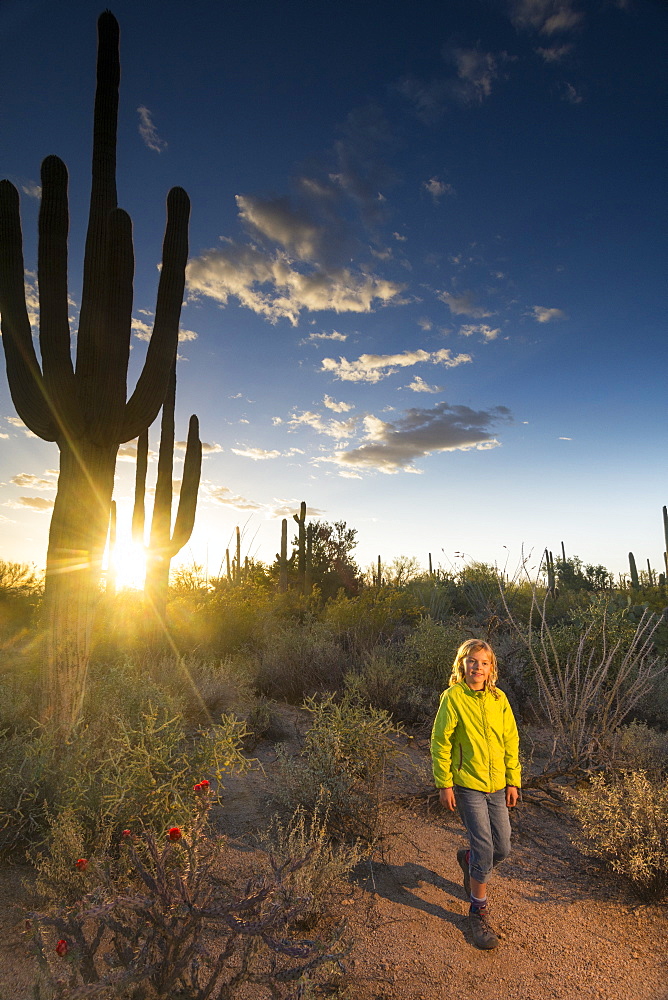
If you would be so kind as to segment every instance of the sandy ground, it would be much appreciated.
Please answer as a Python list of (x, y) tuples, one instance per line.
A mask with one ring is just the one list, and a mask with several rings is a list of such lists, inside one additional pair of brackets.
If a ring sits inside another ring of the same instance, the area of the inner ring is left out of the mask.
[[(468, 910), (455, 853), (465, 842), (459, 819), (444, 812), (429, 795), (424, 775), (407, 766), (392, 784), (380, 850), (360, 867), (354, 882), (332, 903), (333, 916), (346, 916), (354, 945), (337, 992), (348, 1000), (466, 1000), (478, 994), (488, 1000), (574, 1000), (668, 1000), (668, 905), (643, 905), (624, 884), (579, 852), (570, 840), (575, 828), (569, 818), (525, 801), (513, 814), (513, 852), (488, 887), (493, 921), (502, 942), (493, 952), (481, 952), (472, 945), (466, 915)], [(22, 906), (28, 904), (24, 870), (4, 867), (0, 872), (0, 1000), (32, 1000), (35, 977), (34, 959), (24, 950)], [(268, 791), (276, 749), (266, 742), (253, 751), (261, 765), (246, 776), (228, 781), (222, 818), (231, 864), (237, 858), (240, 872), (254, 865), (247, 837), (264, 825), (268, 812)], [(406, 745), (415, 761), (427, 758), (427, 740), (417, 738)], [(292, 723), (297, 746), (299, 714), (286, 709), (284, 740), (289, 743)]]

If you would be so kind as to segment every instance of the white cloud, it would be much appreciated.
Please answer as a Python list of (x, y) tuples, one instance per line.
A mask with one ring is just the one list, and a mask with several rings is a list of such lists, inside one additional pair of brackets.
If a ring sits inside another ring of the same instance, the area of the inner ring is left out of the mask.
[(15, 500), (6, 502), (5, 506), (15, 509), (19, 509), (26, 508), (41, 513), (49, 511), (54, 507), (55, 500), (41, 497), (26, 497), (22, 496)]
[(431, 195), (435, 202), (438, 202), (440, 198), (447, 194), (452, 195), (454, 194), (454, 189), (451, 184), (440, 181), (437, 177), (432, 177), (427, 181), (423, 182), (423, 188)]
[(153, 122), (151, 112), (143, 105), (136, 109), (139, 116), (139, 133), (146, 146), (150, 149), (159, 153), (167, 148), (167, 142), (161, 139)]
[(534, 306), (532, 309), (533, 316), (540, 324), (558, 320), (565, 319), (566, 315), (563, 310), (556, 308), (550, 308), (538, 306)]
[(10, 416), (6, 418), (8, 423), (17, 428), (22, 430), (25, 436), (32, 438), (37, 438), (37, 435), (33, 433), (19, 417), (14, 416)]
[(37, 199), (41, 199), (42, 189), (40, 184), (30, 181), (21, 185), (22, 191), (29, 197)]
[(437, 452), (473, 449), (486, 450), (500, 445), (491, 432), (493, 425), (511, 420), (510, 410), (501, 406), (485, 411), (475, 411), (465, 406), (451, 406), (444, 401), (431, 408), (411, 408), (393, 422), (383, 421), (372, 415), (367, 416), (364, 422), (366, 434), (361, 446), (347, 451), (339, 451), (319, 461), (326, 461), (345, 468), (377, 470), (389, 474), (400, 472), (420, 472), (414, 465), (415, 460)]
[(326, 408), (338, 413), (347, 412), (355, 408), (353, 404), (335, 400), (330, 396), (326, 394), (323, 399), (323, 402)]
[(475, 334), (480, 334), (485, 340), (490, 341), (496, 339), (501, 331), (500, 328), (492, 328), (488, 325), (484, 324), (468, 324), (461, 327), (459, 331), (461, 335), (469, 337)]
[(394, 239), (400, 242), (404, 242), (407, 241), (407, 237), (404, 235), (399, 234), (398, 232), (395, 232), (391, 235), (393, 235)]
[(284, 317), (297, 326), (301, 310), (370, 313), (376, 305), (401, 304), (400, 294), (406, 286), (365, 273), (353, 272), (347, 268), (316, 268), (307, 273), (297, 270), (283, 254), (269, 255), (254, 247), (229, 244), (221, 249), (211, 250), (189, 262), (187, 270), (188, 287), (191, 294), (209, 297), (224, 305), (233, 296), (244, 306), (274, 322)]
[(581, 23), (583, 15), (575, 9), (571, 0), (511, 0), (511, 18), (516, 27), (540, 32), (541, 34), (550, 35), (571, 31)]
[(535, 50), (543, 59), (547, 63), (556, 63), (561, 61), (571, 53), (573, 49), (572, 44), (565, 44), (547, 48), (539, 47)]
[(268, 450), (257, 448), (250, 448), (242, 449), (232, 448), (231, 451), (235, 454), (241, 457), (246, 457), (256, 461), (273, 459), (281, 456), (281, 452), (276, 450)]
[[(153, 330), (153, 325), (135, 317), (132, 317), (131, 326), (132, 331), (137, 338), (143, 341), (149, 342), (151, 338)], [(196, 340), (199, 336), (195, 331), (180, 329), (178, 336), (179, 342), (184, 342)], [(139, 310), (145, 315), (153, 315), (144, 310)]]
[(332, 358), (326, 358), (321, 362), (322, 370), (332, 373), (335, 378), (345, 381), (376, 383), (395, 373), (398, 368), (410, 367), (419, 363), (439, 364), (449, 368), (472, 361), (470, 355), (460, 354), (453, 357), (450, 349), (443, 349), (433, 352), (418, 349), (413, 351), (405, 351), (399, 354), (385, 355), (364, 354), (354, 361), (349, 361), (344, 357), (340, 357), (338, 361)]
[(572, 84), (566, 82), (565, 89), (564, 100), (568, 101), (569, 103), (577, 105), (583, 102), (583, 97)]
[(299, 259), (311, 261), (317, 257), (324, 233), (322, 229), (290, 206), (287, 198), (263, 199), (237, 195), (236, 200), (240, 217), (244, 223), (256, 232), (283, 247)]
[[(295, 514), (299, 515), (301, 505), (299, 501), (293, 500), (284, 500), (275, 498), (272, 505), (266, 505), (268, 516), (272, 518), (290, 518)], [(325, 513), (325, 511), (307, 505), (306, 512), (307, 517), (319, 517)]]
[(55, 490), (58, 483), (51, 480), (40, 478), (32, 474), (24, 473), (20, 473), (10, 479), (10, 482), (14, 485), (25, 488), (32, 488), (40, 490)]
[(340, 441), (349, 440), (355, 432), (360, 421), (358, 416), (351, 417), (344, 421), (331, 419), (325, 421), (320, 414), (310, 411), (304, 411), (299, 414), (293, 413), (288, 423), (291, 428), (306, 425), (319, 432)]
[(306, 338), (300, 341), (300, 344), (305, 344), (310, 342), (325, 341), (334, 341), (345, 342), (348, 335), (334, 331), (330, 334), (324, 333), (312, 333)]
[(210, 443), (206, 442), (202, 442), (202, 454), (213, 454), (222, 452), (224, 450), (220, 444), (214, 442)]
[(7, 439), (7, 441), (10, 437), (10, 435), (6, 433), (2, 432), (0, 432), (0, 439)]
[(136, 439), (134, 441), (120, 445), (117, 454), (117, 459), (121, 461), (130, 462), (135, 462), (137, 455), (137, 443)]
[(491, 94), (493, 81), (497, 78), (498, 74), (496, 58), (490, 53), (483, 52), (478, 49), (453, 48), (450, 52), (450, 57), (457, 68), (458, 82), (453, 89), (453, 93), (465, 104), (480, 103)]
[(408, 385), (404, 387), (416, 392), (429, 393), (437, 393), (443, 391), (445, 387), (439, 386), (432, 386), (425, 382), (420, 376), (416, 375)]
[(475, 318), (485, 318), (494, 314), (480, 306), (475, 305), (473, 295), (470, 291), (466, 291), (459, 295), (455, 295), (444, 290), (443, 292), (438, 293), (438, 298), (445, 303), (453, 314), (464, 315), (469, 315)]
[(569, 441), (573, 441), (571, 437), (561, 436), (560, 435), (559, 440)]
[(417, 320), (418, 325), (422, 330), (426, 332), (430, 331), (433, 327), (433, 323), (428, 317), (422, 317)]
[(259, 511), (264, 509), (264, 505), (255, 501), (250, 500), (240, 495), (233, 493), (228, 487), (220, 486), (215, 486), (210, 483), (203, 483), (200, 491), (203, 498), (224, 506), (229, 506), (239, 510)]

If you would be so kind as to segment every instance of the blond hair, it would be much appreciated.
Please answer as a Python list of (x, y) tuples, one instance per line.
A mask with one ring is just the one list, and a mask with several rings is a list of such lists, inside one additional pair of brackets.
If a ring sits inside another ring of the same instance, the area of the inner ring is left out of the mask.
[(488, 654), (491, 665), (490, 677), (485, 681), (484, 689), (489, 690), (495, 699), (499, 697), (495, 684), (498, 678), (498, 668), (496, 656), (491, 646), (486, 641), (475, 639), (470, 639), (461, 644), (455, 657), (449, 682), (450, 687), (465, 679), (465, 661), (474, 652), (484, 651)]

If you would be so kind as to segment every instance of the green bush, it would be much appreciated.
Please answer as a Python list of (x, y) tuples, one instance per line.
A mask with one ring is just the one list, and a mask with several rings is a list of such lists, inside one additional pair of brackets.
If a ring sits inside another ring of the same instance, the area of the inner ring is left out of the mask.
[(354, 598), (348, 598), (342, 593), (326, 604), (322, 617), (323, 621), (330, 629), (337, 642), (352, 656), (361, 658), (380, 644), (403, 640), (420, 617), (421, 611), (419, 602), (411, 592), (392, 587), (367, 588)]
[(321, 700), (309, 699), (304, 707), (313, 714), (313, 722), (305, 737), (301, 753), (298, 757), (290, 757), (279, 747), (279, 773), (274, 790), (276, 800), (291, 812), (301, 806), (309, 813), (314, 812), (320, 802), (327, 811), (327, 824), (330, 832), (340, 837), (359, 839), (371, 844), (377, 836), (380, 819), (383, 780), (387, 767), (399, 751), (392, 737), (401, 731), (394, 725), (386, 712), (367, 707), (348, 694), (337, 703), (331, 694)]
[(601, 773), (594, 775), (586, 789), (566, 793), (574, 812), (581, 825), (584, 846), (608, 863), (614, 871), (628, 878), (638, 893), (645, 899), (661, 899), (668, 893), (668, 780), (654, 781), (643, 771), (624, 771), (610, 776)]
[(445, 624), (438, 622), (429, 616), (421, 618), (404, 643), (404, 661), (407, 673), (413, 683), (433, 688), (440, 693), (448, 686), (450, 674), (457, 650), (463, 641), (472, 637), (471, 631), (460, 618)]
[(178, 825), (189, 808), (178, 789), (191, 786), (205, 775), (220, 782), (227, 772), (247, 766), (240, 750), (246, 726), (231, 716), (222, 716), (218, 724), (193, 733), (187, 733), (177, 700), (125, 663), (113, 665), (91, 677), (82, 721), (66, 740), (49, 726), (39, 726), (30, 731), (6, 733), (0, 741), (0, 848), (7, 850), (44, 841), (52, 821), (67, 809), (85, 831), (85, 842), (90, 850), (107, 829), (117, 831), (132, 823), (152, 828), (169, 821)]
[(266, 630), (262, 642), (262, 647), (256, 654), (255, 683), (262, 694), (275, 700), (281, 700), (298, 705), (308, 696), (319, 691), (336, 689), (341, 685), (344, 671), (345, 657), (331, 636), (330, 630), (319, 622), (310, 622), (302, 625), (283, 623)]

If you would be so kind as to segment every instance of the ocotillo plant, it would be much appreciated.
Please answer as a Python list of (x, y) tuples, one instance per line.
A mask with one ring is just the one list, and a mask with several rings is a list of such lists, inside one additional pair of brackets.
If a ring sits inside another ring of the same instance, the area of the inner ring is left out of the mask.
[[(161, 434), (158, 458), (158, 469), (149, 544), (146, 550), (147, 560), (145, 595), (158, 620), (163, 623), (168, 593), (170, 561), (189, 540), (193, 530), (201, 469), (202, 446), (199, 437), (198, 419), (194, 414), (190, 418), (182, 480), (176, 519), (173, 532), (171, 527), (176, 380), (176, 360), (174, 360), (166, 396), (162, 407)], [(135, 542), (143, 544), (144, 524), (144, 502), (148, 447), (148, 430), (139, 437), (133, 525)]]
[(668, 507), (664, 506), (662, 511), (663, 515), (664, 537), (664, 542), (665, 546), (664, 553), (664, 563), (667, 575), (668, 573)]
[(65, 727), (72, 725), (80, 712), (88, 665), (91, 628), (98, 594), (118, 445), (140, 435), (155, 419), (164, 399), (175, 355), (188, 249), (189, 200), (183, 189), (173, 188), (167, 198), (167, 220), (154, 326), (143, 371), (128, 401), (126, 384), (130, 345), (134, 259), (130, 218), (116, 206), (116, 139), (120, 72), (118, 23), (108, 10), (98, 20), (98, 48), (90, 209), (83, 270), (83, 281), (75, 367), (70, 352), (67, 279), (67, 242), (69, 222), (66, 167), (58, 157), (50, 156), (43, 162), (38, 255), (41, 365), (37, 361), (25, 299), (23, 254), (18, 191), (8, 180), (0, 183), (0, 312), (10, 391), (18, 414), (32, 432), (60, 448), (60, 477), (50, 529), (46, 574), (45, 712)]

